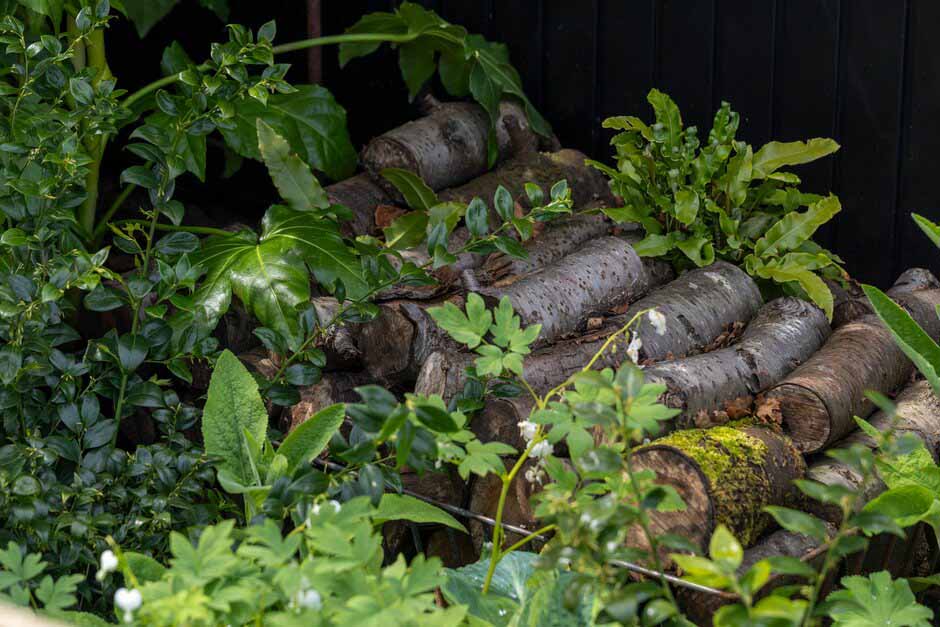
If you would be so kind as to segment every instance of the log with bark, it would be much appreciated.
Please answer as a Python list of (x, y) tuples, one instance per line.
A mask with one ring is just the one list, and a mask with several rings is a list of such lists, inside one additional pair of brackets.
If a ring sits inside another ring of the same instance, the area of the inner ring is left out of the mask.
[(466, 204), (477, 198), (482, 199), (491, 210), (491, 216), (497, 217), (492, 207), (494, 196), (500, 185), (508, 190), (516, 202), (523, 207), (531, 207), (524, 188), (526, 183), (536, 183), (547, 194), (552, 185), (561, 180), (566, 180), (572, 194), (572, 199), (574, 207), (582, 207), (596, 200), (609, 207), (614, 200), (605, 177), (597, 170), (584, 164), (587, 158), (582, 152), (571, 149), (563, 149), (555, 152), (541, 153), (525, 153), (513, 158), (491, 171), (463, 185), (442, 191), (439, 195), (441, 200), (458, 202)]
[[(545, 393), (584, 367), (603, 346), (610, 336), (624, 326), (639, 312), (656, 308), (667, 320), (665, 335), (659, 335), (647, 322), (641, 322), (635, 329), (643, 343), (639, 355), (641, 362), (646, 363), (688, 355), (702, 350), (717, 341), (738, 323), (746, 323), (757, 311), (761, 304), (760, 292), (753, 280), (743, 270), (724, 262), (717, 262), (710, 266), (690, 271), (636, 302), (623, 313), (609, 318), (603, 328), (585, 336), (538, 350), (527, 356), (524, 363), (526, 379), (537, 392)], [(416, 390), (426, 394), (439, 394), (449, 400), (462, 389), (466, 379), (465, 368), (472, 364), (473, 356), (457, 352), (441, 351), (430, 356), (418, 378)], [(616, 338), (596, 363), (598, 369), (607, 367), (618, 368), (626, 358), (626, 350), (631, 338), (625, 334)]]
[(349, 209), (352, 214), (352, 219), (341, 224), (341, 230), (347, 237), (354, 237), (360, 235), (377, 235), (377, 229), (375, 214), (378, 207), (392, 203), (392, 199), (380, 186), (376, 184), (368, 174), (363, 173), (327, 186), (325, 190), (331, 203), (344, 206)]
[(300, 401), (294, 405), (286, 412), (285, 420), (289, 422), (286, 426), (288, 430), (292, 430), (304, 422), (319, 411), (325, 408), (338, 403), (351, 403), (360, 402), (360, 396), (355, 392), (355, 388), (375, 383), (373, 379), (368, 374), (361, 372), (340, 372), (325, 372), (318, 382), (300, 389)]
[[(649, 469), (657, 474), (657, 483), (674, 487), (687, 506), (684, 511), (650, 512), (650, 529), (654, 536), (671, 532), (689, 539), (704, 550), (707, 546), (712, 533), (718, 524), (724, 524), (745, 547), (752, 545), (772, 521), (763, 510), (768, 505), (789, 505), (795, 501), (797, 493), (792, 481), (803, 476), (806, 466), (800, 453), (785, 436), (766, 426), (724, 427), (697, 429), (676, 432), (634, 450), (632, 464), (635, 471)], [(629, 544), (641, 547), (649, 546), (639, 528), (631, 530)]]
[[(385, 133), (371, 140), (362, 151), (361, 160), (366, 169), (388, 191), (397, 196), (397, 192), (378, 175), (384, 168), (401, 168), (417, 173), (432, 189), (439, 190), (460, 184), (484, 173), (488, 168), (488, 141), (490, 130), (490, 119), (484, 110), (475, 103), (440, 103), (427, 115)], [(535, 149), (539, 143), (538, 137), (530, 127), (523, 108), (509, 100), (500, 103), (500, 114), (495, 128), (500, 160), (517, 152)]]
[[(868, 314), (837, 329), (818, 352), (765, 395), (765, 402), (773, 404), (780, 411), (785, 428), (801, 451), (808, 453), (818, 451), (848, 434), (855, 428), (854, 416), (867, 417), (875, 408), (865, 395), (867, 389), (889, 394), (902, 386), (913, 373), (913, 365), (897, 345), (888, 329), (875, 314)], [(889, 294), (910, 313), (932, 338), (940, 340), (940, 320), (935, 309), (940, 302), (940, 289), (911, 290), (904, 288), (890, 290)]]
[[(827, 284), (834, 297), (834, 311), (832, 323), (833, 330), (862, 316), (874, 312), (870, 302), (856, 281), (850, 280), (843, 283), (827, 280)], [(919, 268), (911, 268), (903, 273), (892, 287), (893, 293), (899, 293), (927, 289), (940, 288), (940, 282), (930, 271)]]
[(738, 341), (725, 348), (681, 359), (658, 363), (645, 370), (646, 381), (665, 384), (667, 389), (661, 400), (666, 405), (682, 411), (671, 423), (661, 423), (664, 429), (702, 427), (727, 422), (730, 410), (744, 405), (749, 407), (754, 396), (778, 382), (817, 351), (830, 333), (830, 327), (824, 313), (813, 304), (795, 297), (783, 297), (766, 304), (748, 325)]
[[(940, 454), (940, 401), (926, 381), (918, 380), (904, 388), (895, 399), (896, 418), (889, 413), (878, 410), (867, 419), (874, 427), (883, 432), (893, 425), (897, 433), (910, 433), (921, 439), (929, 452), (937, 459)], [(828, 456), (821, 455), (807, 469), (807, 478), (828, 485), (840, 485), (854, 491), (862, 490), (859, 506), (863, 505), (883, 491), (886, 485), (877, 477), (863, 485), (863, 477), (844, 463)], [(841, 508), (809, 500), (806, 510), (836, 525), (841, 524)], [(855, 431), (837, 444), (840, 448), (861, 444), (868, 447), (875, 447), (875, 440), (862, 431)]]

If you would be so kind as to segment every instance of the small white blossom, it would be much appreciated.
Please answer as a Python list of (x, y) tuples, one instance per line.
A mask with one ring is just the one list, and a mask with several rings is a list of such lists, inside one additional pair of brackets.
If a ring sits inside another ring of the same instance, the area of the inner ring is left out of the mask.
[(99, 581), (103, 581), (109, 573), (114, 572), (118, 567), (118, 559), (112, 550), (105, 550), (100, 557), (100, 567), (97, 573), (96, 577)]
[(530, 455), (535, 458), (544, 458), (553, 453), (553, 445), (546, 440), (543, 440), (534, 445), (530, 451)]
[(531, 442), (536, 436), (538, 429), (538, 425), (528, 420), (525, 420), (517, 423), (518, 428), (519, 427), (521, 435), (526, 442)]
[(666, 331), (666, 319), (664, 315), (657, 310), (653, 309), (647, 313), (650, 322), (658, 335), (663, 336)]
[(627, 348), (627, 354), (633, 363), (638, 364), (639, 360), (639, 352), (642, 347), (642, 340), (635, 332)]
[(133, 613), (142, 606), (142, 596), (139, 590), (135, 589), (130, 590), (122, 587), (115, 592), (114, 599), (114, 603), (117, 608), (124, 612), (123, 617), (124, 622), (129, 623), (133, 620)]
[(292, 597), (292, 606), (296, 609), (306, 609), (319, 610), (322, 606), (322, 600), (321, 596), (316, 590), (311, 588), (312, 589), (301, 589)]
[(527, 468), (524, 474), (525, 479), (531, 484), (537, 484), (541, 485), (543, 481), (544, 477), (544, 472), (542, 468), (538, 465)]

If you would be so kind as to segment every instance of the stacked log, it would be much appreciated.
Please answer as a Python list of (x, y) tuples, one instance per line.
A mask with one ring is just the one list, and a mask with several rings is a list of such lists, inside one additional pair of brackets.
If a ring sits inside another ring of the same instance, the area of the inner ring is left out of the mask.
[[(901, 387), (910, 377), (915, 367), (897, 345), (888, 329), (875, 314), (867, 314), (837, 329), (817, 353), (766, 394), (766, 402), (774, 404), (780, 410), (785, 428), (801, 451), (810, 453), (821, 450), (850, 433), (855, 427), (854, 416), (867, 417), (875, 408), (865, 395), (867, 389), (889, 394)], [(940, 289), (911, 289), (909, 283), (902, 283), (888, 292), (933, 338), (940, 339), (940, 320), (935, 309), (940, 302)]]

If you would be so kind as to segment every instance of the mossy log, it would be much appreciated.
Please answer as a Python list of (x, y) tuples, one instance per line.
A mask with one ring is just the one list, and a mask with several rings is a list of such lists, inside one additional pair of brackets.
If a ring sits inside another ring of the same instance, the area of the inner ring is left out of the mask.
[(682, 411), (667, 428), (705, 427), (727, 421), (727, 407), (745, 402), (747, 406), (755, 395), (782, 380), (786, 375), (816, 352), (831, 332), (825, 314), (815, 305), (796, 297), (782, 297), (764, 305), (746, 328), (738, 341), (725, 348), (681, 359), (658, 363), (645, 370), (647, 381), (666, 384), (667, 390), (662, 399), (664, 404)]
[[(639, 312), (656, 308), (667, 320), (665, 335), (659, 335), (646, 320), (641, 321), (635, 329), (643, 344), (639, 356), (643, 364), (695, 353), (706, 348), (728, 334), (736, 324), (743, 324), (752, 318), (762, 304), (760, 292), (753, 280), (743, 270), (724, 262), (718, 262), (708, 267), (689, 271), (634, 303), (623, 313), (610, 317), (600, 330), (535, 351), (525, 359), (525, 377), (537, 392), (545, 393), (584, 367), (604, 345), (610, 336), (625, 325)], [(466, 379), (464, 371), (472, 362), (474, 356), (455, 352), (438, 352), (429, 357), (418, 378), (417, 390), (422, 393), (435, 393), (449, 399), (462, 389)], [(626, 333), (616, 338), (596, 363), (598, 369), (609, 367), (618, 368), (627, 357), (626, 350), (631, 338)]]
[(558, 151), (545, 153), (534, 152), (521, 154), (505, 162), (493, 170), (474, 179), (463, 185), (442, 191), (438, 196), (445, 201), (453, 201), (467, 204), (475, 198), (481, 198), (491, 210), (491, 216), (496, 217), (493, 205), (493, 199), (498, 187), (502, 186), (509, 191), (516, 203), (527, 208), (531, 206), (524, 188), (526, 183), (533, 183), (542, 188), (546, 196), (552, 185), (561, 180), (566, 180), (571, 191), (574, 207), (582, 207), (592, 202), (599, 201), (608, 205), (613, 201), (606, 179), (599, 171), (585, 164), (586, 156), (577, 150), (563, 149)]
[[(897, 433), (909, 433), (919, 437), (936, 460), (940, 455), (940, 400), (935, 395), (930, 385), (925, 380), (918, 380), (904, 388), (895, 400), (897, 418), (895, 429)], [(863, 488), (862, 476), (838, 460), (820, 454), (818, 459), (812, 462), (807, 471), (807, 478), (828, 485), (840, 485), (855, 491)], [(831, 505), (810, 501), (806, 509), (833, 524), (841, 524), (841, 510)], [(876, 441), (859, 429), (838, 443), (839, 448), (859, 444), (874, 448)], [(879, 431), (887, 431), (894, 419), (891, 414), (878, 410), (867, 419)], [(878, 478), (864, 485), (864, 493), (859, 501), (860, 506), (881, 493), (886, 488)]]
[[(874, 405), (864, 396), (867, 389), (889, 394), (903, 386), (913, 371), (913, 365), (896, 344), (890, 332), (875, 314), (868, 314), (837, 329), (817, 353), (766, 394), (766, 401), (779, 407), (785, 428), (799, 448), (806, 453), (818, 451), (848, 434), (855, 428), (854, 416), (866, 417), (874, 410)], [(892, 290), (890, 295), (909, 312), (931, 337), (940, 340), (940, 320), (935, 309), (940, 302), (940, 289), (911, 291)]]
[(327, 186), (325, 190), (331, 203), (347, 207), (352, 212), (352, 219), (341, 224), (341, 229), (344, 235), (351, 237), (362, 235), (373, 235), (377, 233), (377, 228), (375, 218), (375, 211), (378, 206), (392, 203), (392, 199), (380, 186), (376, 184), (368, 174), (363, 173)]
[(664, 272), (651, 272), (629, 244), (619, 237), (605, 236), (593, 240), (574, 252), (504, 287), (481, 288), (480, 293), (494, 304), (503, 297), (508, 297), (524, 326), (541, 324), (541, 331), (535, 345), (550, 344), (565, 335), (582, 330), (589, 316), (607, 313), (617, 306), (625, 306), (639, 299), (655, 286), (653, 282), (667, 276), (663, 263)]
[[(460, 184), (488, 171), (488, 141), (491, 121), (485, 111), (476, 104), (455, 102), (438, 104), (428, 115), (391, 130), (371, 140), (362, 151), (361, 160), (367, 171), (389, 191), (394, 191), (378, 176), (381, 170), (387, 168), (402, 168), (418, 174), (432, 189), (439, 190)], [(529, 126), (524, 110), (516, 103), (505, 101), (500, 104), (500, 114), (495, 128), (500, 160), (520, 151), (538, 147), (539, 139)]]
[[(745, 547), (753, 545), (772, 520), (762, 509), (770, 505), (788, 505), (795, 500), (796, 492), (792, 482), (803, 476), (806, 466), (799, 452), (786, 437), (767, 427), (740, 427), (725, 426), (709, 429), (695, 429), (675, 432), (634, 450), (632, 463), (635, 470), (649, 469), (656, 473), (658, 483), (674, 487), (686, 503), (686, 510), (675, 512), (651, 512), (650, 529), (655, 536), (672, 533), (688, 538), (704, 550), (707, 546), (712, 533), (718, 524), (724, 524)], [(631, 530), (630, 545), (647, 546), (642, 531)]]

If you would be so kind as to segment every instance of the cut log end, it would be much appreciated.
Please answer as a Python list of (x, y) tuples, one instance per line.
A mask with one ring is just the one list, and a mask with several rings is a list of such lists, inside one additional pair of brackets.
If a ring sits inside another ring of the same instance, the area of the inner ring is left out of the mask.
[(805, 454), (812, 453), (824, 448), (831, 436), (831, 428), (830, 413), (822, 399), (811, 389), (792, 383), (783, 383), (766, 394), (766, 399), (777, 404), (783, 421), (784, 429), (799, 451)]

